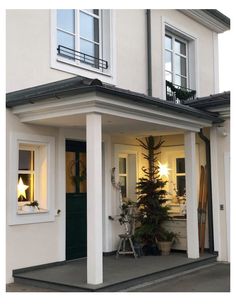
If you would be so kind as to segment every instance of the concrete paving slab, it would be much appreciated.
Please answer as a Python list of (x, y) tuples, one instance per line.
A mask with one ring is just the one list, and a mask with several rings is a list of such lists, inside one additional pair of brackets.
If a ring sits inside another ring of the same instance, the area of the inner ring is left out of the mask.
[(109, 291), (117, 291), (119, 286), (121, 290), (125, 284), (127, 288), (133, 284), (138, 284), (144, 280), (152, 280), (158, 277), (166, 276), (167, 272), (172, 273), (181, 271), (182, 268), (193, 268), (196, 264), (208, 262), (208, 260), (215, 259), (215, 256), (207, 254), (198, 259), (188, 259), (186, 253), (172, 253), (168, 256), (145, 256), (135, 259), (130, 256), (122, 256), (117, 259), (115, 256), (108, 256), (104, 257), (104, 284), (94, 285), (87, 284), (87, 266), (86, 259), (80, 259), (67, 262), (61, 265), (53, 266), (29, 271), (25, 270), (17, 273), (14, 275), (16, 282), (25, 283), (42, 287), (43, 288), (54, 288), (63, 291)]

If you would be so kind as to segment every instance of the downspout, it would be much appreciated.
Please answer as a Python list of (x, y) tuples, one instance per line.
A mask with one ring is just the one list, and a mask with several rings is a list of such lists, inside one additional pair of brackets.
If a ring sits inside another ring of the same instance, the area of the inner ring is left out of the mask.
[(148, 90), (148, 96), (152, 96), (152, 71), (151, 54), (151, 11), (152, 10), (148, 9), (146, 11), (147, 19), (146, 17), (147, 23), (147, 72)]
[(214, 242), (213, 223), (213, 214), (212, 199), (212, 195), (211, 176), (211, 167), (210, 148), (210, 140), (203, 134), (203, 130), (201, 129), (200, 128), (199, 137), (205, 142), (206, 152), (206, 165), (208, 172), (208, 217), (208, 226), (209, 246), (209, 251), (210, 253), (214, 253)]

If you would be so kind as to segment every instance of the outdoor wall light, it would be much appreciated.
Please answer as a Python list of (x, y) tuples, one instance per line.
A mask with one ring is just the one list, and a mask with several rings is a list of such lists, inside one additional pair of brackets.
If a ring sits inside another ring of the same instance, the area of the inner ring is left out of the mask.
[(223, 126), (218, 126), (217, 129), (220, 135), (224, 137), (228, 135), (228, 134), (225, 127)]

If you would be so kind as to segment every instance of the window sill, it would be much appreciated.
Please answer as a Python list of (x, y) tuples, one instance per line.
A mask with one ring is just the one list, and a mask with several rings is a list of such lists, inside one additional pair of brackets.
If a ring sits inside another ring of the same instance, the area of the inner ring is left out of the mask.
[(57, 62), (75, 67), (79, 69), (81, 69), (92, 72), (103, 75), (109, 77), (113, 76), (109, 72), (107, 73), (102, 71), (98, 69), (92, 68), (94, 67), (89, 67), (88, 65), (82, 64), (77, 64), (70, 60), (64, 59), (66, 58), (57, 57)]
[(38, 210), (37, 208), (33, 208), (29, 207), (32, 209), (24, 210), (18, 210), (17, 213), (19, 215), (34, 214), (38, 214), (47, 213), (50, 211), (47, 209), (40, 209)]

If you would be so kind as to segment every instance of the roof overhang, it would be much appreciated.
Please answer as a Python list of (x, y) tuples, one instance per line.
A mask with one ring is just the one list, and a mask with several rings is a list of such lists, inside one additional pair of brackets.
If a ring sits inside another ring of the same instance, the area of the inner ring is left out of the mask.
[(181, 12), (186, 15), (212, 30), (218, 33), (222, 33), (230, 29), (230, 19), (219, 11), (215, 9), (180, 9)]
[(128, 119), (138, 122), (144, 122), (160, 126), (186, 130), (198, 131), (200, 128), (210, 126), (214, 123), (222, 123), (223, 120), (219, 117), (217, 113), (211, 113), (186, 105), (178, 104), (124, 89), (106, 85), (95, 79), (87, 79), (80, 77), (75, 77), (63, 80), (13, 92), (7, 94), (7, 107), (11, 109), (14, 114), (18, 116), (21, 122), (57, 126), (60, 121), (65, 125), (70, 125), (71, 121), (78, 122), (84, 121), (85, 114), (93, 112), (100, 113), (107, 117), (119, 117), (125, 123), (129, 124)]
[[(69, 121), (76, 116), (81, 117), (89, 113), (98, 113), (112, 117), (121, 117), (119, 118), (134, 120), (138, 122), (144, 122), (155, 125), (159, 125), (171, 128), (194, 131), (198, 132), (203, 127), (208, 127), (212, 125), (212, 115), (200, 117), (201, 111), (197, 110), (196, 111), (200, 116), (191, 115), (191, 111), (184, 112), (180, 115), (178, 111), (174, 111), (174, 108), (159, 107), (155, 104), (146, 104), (132, 100), (128, 96), (124, 97), (117, 96), (105, 93), (100, 90), (92, 90), (92, 91), (80, 93), (79, 95), (59, 97), (61, 98), (59, 99), (55, 97), (41, 101), (34, 104), (26, 104), (13, 107), (12, 112), (19, 117), (20, 121), (25, 123), (44, 124), (52, 125), (52, 122), (62, 118), (65, 120)], [(187, 106), (181, 106), (187, 108)]]
[(186, 101), (185, 104), (200, 110), (207, 111), (213, 113), (218, 113), (220, 117), (225, 118), (229, 118), (230, 116), (230, 93), (229, 91), (221, 93), (215, 94), (208, 96), (197, 98), (194, 100), (190, 101)]

